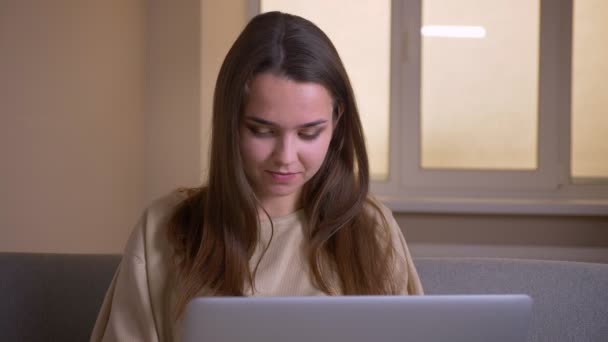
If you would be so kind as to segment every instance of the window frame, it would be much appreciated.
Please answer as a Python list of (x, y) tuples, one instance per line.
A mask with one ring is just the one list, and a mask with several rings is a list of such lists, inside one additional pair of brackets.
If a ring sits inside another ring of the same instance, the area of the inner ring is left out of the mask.
[(392, 31), (391, 88), (390, 173), (388, 181), (373, 181), (371, 190), (392, 209), (401, 212), (424, 212), (505, 214), (578, 215), (608, 215), (608, 188), (604, 179), (570, 178), (571, 155), (571, 93), (573, 0), (540, 0), (540, 18), (538, 108), (538, 169), (530, 171), (492, 170), (441, 170), (420, 168), (421, 162), (420, 96), (421, 86), (421, 42), (422, 0), (392, 0)]

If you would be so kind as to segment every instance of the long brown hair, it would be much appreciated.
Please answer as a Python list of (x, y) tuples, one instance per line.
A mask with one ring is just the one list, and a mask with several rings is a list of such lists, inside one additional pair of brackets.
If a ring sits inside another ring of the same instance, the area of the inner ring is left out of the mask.
[[(219, 73), (214, 95), (209, 177), (207, 185), (190, 191), (186, 199), (177, 208), (169, 222), (169, 239), (175, 251), (181, 287), (177, 302), (177, 313), (181, 312), (186, 303), (202, 290), (213, 295), (243, 296), (247, 285), (254, 287), (255, 270), (250, 270), (249, 263), (257, 244), (260, 226), (256, 197), (245, 175), (239, 148), (239, 125), (247, 92), (246, 85), (257, 73), (268, 72), (299, 82), (313, 82), (323, 85), (333, 97), (335, 126), (326, 157), (319, 171), (304, 185), (302, 203), (309, 222), (305, 228), (308, 245), (308, 260), (314, 285), (327, 294), (396, 294), (391, 274), (393, 253), (388, 241), (388, 225), (378, 206), (368, 199), (369, 169), (362, 127), (349, 78), (335, 48), (326, 35), (314, 24), (300, 17), (278, 12), (271, 12), (256, 16), (246, 27), (227, 54)], [(331, 278), (338, 281), (339, 290), (332, 288)]]

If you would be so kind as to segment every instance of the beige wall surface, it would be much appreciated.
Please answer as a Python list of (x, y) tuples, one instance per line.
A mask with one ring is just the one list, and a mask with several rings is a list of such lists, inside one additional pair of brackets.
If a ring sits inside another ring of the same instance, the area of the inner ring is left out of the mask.
[(199, 185), (200, 179), (200, 0), (180, 1), (179, 6), (158, 0), (118, 0), (85, 2), (74, 0), (55, 1), (4, 1), (0, 10), (0, 151), (2, 163), (0, 182), (0, 251), (20, 251), (90, 253), (120, 252), (132, 228), (146, 204), (176, 187)]
[(121, 249), (129, 229), (142, 207), (142, 177), (143, 121), (142, 110), (143, 2), (118, 0), (88, 2), (63, 0), (59, 1), (3, 1), (0, 10), (0, 139), (1, 174), (0, 179), (0, 251), (89, 252), (117, 251)]
[(146, 0), (145, 21), (145, 102), (144, 106), (145, 158), (145, 198), (145, 204), (177, 187), (199, 185), (201, 174), (200, 142), (201, 37), (201, 0), (182, 0), (175, 2), (160, 0)]
[(202, 170), (201, 181), (205, 180), (207, 175), (203, 171), (208, 169), (208, 146), (210, 145), (212, 108), (215, 83), (223, 60), (229, 49), (247, 22), (247, 7), (245, 1), (237, 0), (222, 1), (210, 0), (202, 0), (201, 7), (202, 50), (201, 71), (201, 114), (200, 127), (201, 131), (200, 150)]
[(608, 217), (558, 216), (500, 215), (410, 214), (397, 213), (395, 216), (410, 246), (412, 254), (418, 256), (496, 257), (579, 261), (608, 263)]

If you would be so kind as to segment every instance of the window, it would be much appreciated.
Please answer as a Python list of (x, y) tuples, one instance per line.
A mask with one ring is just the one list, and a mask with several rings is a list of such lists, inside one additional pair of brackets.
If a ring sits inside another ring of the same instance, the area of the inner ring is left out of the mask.
[[(476, 0), (460, 1), (424, 0), (422, 4), (420, 79), (421, 168), (426, 169), (525, 170), (535, 170), (538, 166), (537, 158), (539, 47), (540, 0)], [(513, 18), (518, 18), (515, 26)]]
[[(403, 0), (368, 2), (335, 1), (327, 2), (262, 0), (253, 4), (254, 10), (278, 10), (301, 15), (318, 24), (334, 41), (352, 78), (367, 136), (373, 180), (372, 190), (395, 211), (418, 211), (608, 215), (608, 139), (601, 137), (608, 132), (608, 97), (601, 92), (608, 77), (608, 44), (604, 43), (608, 26), (602, 18), (608, 17), (608, 4), (601, 0)], [(358, 62), (348, 54), (361, 55), (362, 51), (370, 56)], [(378, 91), (372, 95), (361, 87), (370, 84)], [(390, 16), (390, 28), (382, 24)]]

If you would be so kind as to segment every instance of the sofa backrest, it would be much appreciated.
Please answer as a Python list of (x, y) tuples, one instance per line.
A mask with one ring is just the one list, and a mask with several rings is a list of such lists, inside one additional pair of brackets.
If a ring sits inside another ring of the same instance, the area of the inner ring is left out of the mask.
[[(415, 263), (419, 272), (426, 294), (485, 294), (522, 293), (530, 295), (534, 300), (533, 314), (529, 341), (608, 341), (608, 264), (476, 258), (416, 258)], [(0, 253), (0, 341), (88, 341), (99, 309), (120, 259), (118, 255), (78, 255), (56, 254)]]
[(530, 333), (528, 341), (608, 341), (608, 264), (510, 259), (466, 258), (417, 258), (415, 262), (426, 294), (528, 294), (534, 301)]
[(80, 255), (56, 254), (0, 253), (0, 341), (88, 341), (99, 309), (120, 259), (118, 255)]

